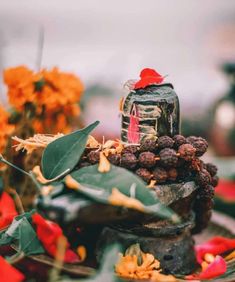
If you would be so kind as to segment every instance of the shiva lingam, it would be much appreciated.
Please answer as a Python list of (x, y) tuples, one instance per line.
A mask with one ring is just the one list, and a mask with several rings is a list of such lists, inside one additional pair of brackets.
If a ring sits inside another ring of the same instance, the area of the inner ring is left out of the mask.
[[(145, 218), (141, 223), (115, 224), (105, 228), (98, 243), (98, 256), (100, 256), (105, 245), (118, 242), (126, 249), (133, 244), (139, 243), (143, 251), (151, 253), (160, 260), (162, 268), (165, 273), (179, 273), (186, 274), (191, 272), (195, 267), (196, 261), (194, 251), (194, 241), (191, 234), (202, 230), (206, 225), (210, 217), (212, 204), (213, 190), (212, 186), (207, 185), (211, 177), (202, 164), (195, 156), (201, 156), (207, 149), (207, 142), (201, 138), (193, 137), (187, 139), (180, 134), (180, 110), (178, 98), (171, 83), (162, 83), (164, 78), (152, 69), (144, 69), (140, 75), (141, 79), (133, 84), (128, 81), (129, 93), (123, 100), (121, 108), (122, 118), (121, 138), (125, 146), (121, 162), (127, 168), (131, 169), (134, 162), (134, 156), (138, 158), (135, 172), (147, 182), (155, 195), (161, 202), (174, 210), (183, 220), (178, 224), (173, 224), (168, 221), (157, 218)], [(203, 193), (207, 201), (200, 201)], [(186, 169), (187, 165), (192, 166), (191, 171)], [(206, 184), (207, 186), (203, 192), (199, 193)], [(200, 173), (195, 178), (195, 170)], [(160, 162), (158, 157), (153, 158), (156, 154), (160, 156)]]
[[(159, 212), (166, 206), (181, 217), (181, 222), (175, 223), (168, 219), (164, 219), (158, 215), (138, 212), (108, 203), (100, 202), (99, 194), (89, 194), (91, 189), (85, 189), (85, 195), (66, 188), (66, 182), (55, 183), (56, 189), (51, 190), (50, 197), (41, 195), (37, 200), (37, 209), (48, 218), (57, 222), (64, 228), (65, 232), (71, 240), (77, 237), (69, 231), (76, 230), (76, 226), (84, 226), (87, 232), (90, 244), (95, 245), (97, 262), (100, 262), (104, 249), (114, 243), (119, 243), (124, 251), (131, 245), (138, 243), (144, 252), (153, 254), (161, 263), (161, 267), (165, 273), (180, 274), (188, 274), (194, 270), (196, 263), (194, 251), (194, 241), (192, 235), (203, 230), (209, 221), (213, 204), (214, 188), (218, 183), (217, 169), (213, 164), (205, 163), (199, 159), (207, 150), (208, 144), (203, 138), (192, 136), (186, 138), (180, 134), (180, 116), (179, 101), (172, 84), (162, 82), (165, 78), (152, 69), (145, 69), (141, 72), (139, 81), (125, 84), (129, 87), (129, 93), (122, 101), (120, 109), (122, 114), (121, 141), (115, 141), (109, 140), (108, 144), (100, 144), (91, 136), (82, 155), (72, 173), (81, 183), (97, 185), (106, 193), (109, 188), (104, 175), (96, 175), (95, 167), (101, 160), (101, 156), (105, 154), (109, 162), (113, 165), (115, 173), (107, 180), (116, 177), (116, 172), (120, 174), (116, 185), (124, 178), (132, 184), (131, 178), (138, 176), (146, 186), (142, 187), (145, 193), (150, 193), (159, 205)], [(132, 187), (130, 187), (129, 195), (131, 194)], [(123, 189), (127, 188), (125, 183)]]

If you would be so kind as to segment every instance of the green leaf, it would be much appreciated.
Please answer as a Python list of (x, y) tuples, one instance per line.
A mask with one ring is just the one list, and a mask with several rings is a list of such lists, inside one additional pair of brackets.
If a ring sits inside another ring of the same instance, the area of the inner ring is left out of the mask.
[(73, 172), (72, 171), (71, 175), (80, 185), (78, 192), (82, 193), (88, 197), (96, 201), (106, 204), (110, 204), (109, 199), (113, 188), (117, 188), (121, 193), (129, 197), (134, 198), (140, 201), (144, 206), (144, 212), (151, 213), (163, 218), (169, 218), (173, 221), (179, 221), (178, 216), (169, 208), (160, 203), (160, 202), (150, 191), (146, 186), (144, 182), (138, 177), (129, 171), (123, 168), (114, 166), (112, 164), (110, 171), (106, 173), (100, 173), (98, 170), (98, 165), (92, 165), (94, 166), (89, 166)]
[(26, 218), (23, 218), (19, 230), (19, 250), (24, 252), (27, 255), (32, 255), (41, 254), (45, 252), (39, 240), (38, 240), (36, 232), (34, 230), (31, 225)]
[(13, 243), (15, 243), (20, 252), (22, 252), (26, 255), (32, 255), (45, 253), (45, 251), (43, 247), (37, 237), (37, 235), (27, 218), (30, 214), (28, 212), (25, 217), (21, 215), (20, 218), (14, 220), (12, 223), (5, 232), (0, 234), (0, 245), (7, 245)]
[(36, 93), (37, 92), (41, 92), (43, 88), (46, 83), (45, 79), (43, 78), (41, 78), (41, 79), (35, 82), (34, 83)]
[(42, 158), (42, 170), (43, 174), (46, 179), (51, 179), (55, 178), (64, 173), (71, 171), (75, 167), (79, 160), (85, 149), (88, 137), (90, 133), (99, 123), (99, 121), (97, 121), (85, 128), (74, 132), (57, 139), (49, 144), (44, 151)]

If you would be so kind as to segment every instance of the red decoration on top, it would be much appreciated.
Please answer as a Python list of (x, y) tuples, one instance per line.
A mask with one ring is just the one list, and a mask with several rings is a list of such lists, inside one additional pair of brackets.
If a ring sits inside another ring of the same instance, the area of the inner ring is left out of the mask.
[(6, 227), (11, 224), (15, 216), (19, 215), (18, 214), (15, 207), (15, 204), (13, 200), (10, 195), (9, 195), (5, 192), (4, 191), (0, 197), (0, 229), (2, 229)]
[(134, 85), (134, 89), (144, 88), (148, 86), (148, 85), (159, 84), (164, 80), (164, 77), (162, 76), (153, 69), (147, 68), (146, 68), (141, 71), (140, 76), (141, 79)]
[[(33, 222), (36, 226), (36, 230), (38, 238), (42, 243), (45, 249), (51, 256), (55, 257), (58, 246), (57, 247), (58, 241), (58, 239), (62, 236), (64, 236), (62, 230), (59, 225), (53, 222), (45, 220), (42, 216), (37, 213), (36, 213), (32, 215), (32, 220)], [(69, 263), (74, 263), (79, 262), (79, 257), (70, 249), (68, 248), (70, 247), (69, 243), (67, 243), (67, 247), (65, 252), (64, 261), (64, 262)]]

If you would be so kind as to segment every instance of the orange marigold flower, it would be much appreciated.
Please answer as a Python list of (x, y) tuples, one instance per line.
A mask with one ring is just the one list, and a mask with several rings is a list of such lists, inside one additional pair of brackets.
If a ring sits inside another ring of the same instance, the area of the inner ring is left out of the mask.
[(63, 109), (64, 114), (69, 116), (73, 116), (74, 117), (79, 116), (79, 115), (81, 111), (80, 106), (77, 104), (72, 104), (70, 105), (65, 105), (65, 107)]
[(6, 69), (3, 74), (4, 81), (8, 88), (8, 93), (9, 103), (19, 110), (22, 110), (25, 103), (29, 102), (33, 102), (35, 100), (35, 96), (34, 89), (35, 88), (34, 83), (36, 78), (33, 72), (26, 67), (24, 66), (18, 66), (18, 67)]
[(37, 98), (37, 102), (40, 104), (45, 104), (48, 109), (55, 109), (62, 106), (62, 107), (67, 105), (76, 103), (80, 101), (81, 95), (84, 89), (83, 85), (78, 77), (72, 74), (68, 73), (61, 72), (56, 67), (51, 70), (41, 70), (41, 74), (45, 81), (45, 85), (42, 90), (40, 94)]

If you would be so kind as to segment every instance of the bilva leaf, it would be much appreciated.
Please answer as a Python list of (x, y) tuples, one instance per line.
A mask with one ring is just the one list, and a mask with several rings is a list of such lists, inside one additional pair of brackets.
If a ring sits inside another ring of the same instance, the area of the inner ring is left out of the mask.
[(78, 162), (85, 149), (87, 140), (90, 133), (99, 123), (99, 121), (97, 121), (85, 128), (74, 132), (57, 139), (49, 144), (44, 151), (42, 158), (42, 170), (43, 174), (46, 179), (52, 179), (63, 173), (68, 170), (68, 172), (74, 168)]
[(25, 255), (29, 255), (40, 254), (44, 253), (45, 251), (37, 237), (37, 235), (27, 218), (30, 214), (28, 212), (25, 217), (22, 214), (20, 218), (14, 220), (10, 226), (9, 225), (8, 229), (0, 234), (0, 246), (3, 245), (7, 245), (12, 243), (16, 244), (18, 249), (19, 249), (19, 252), (23, 252)]
[(121, 193), (129, 197), (134, 198), (143, 204), (144, 208), (144, 212), (151, 213), (163, 218), (167, 218), (173, 221), (179, 221), (178, 216), (169, 208), (160, 203), (160, 202), (149, 190), (141, 179), (129, 171), (123, 168), (114, 166), (112, 164), (110, 171), (106, 173), (100, 173), (98, 170), (98, 165), (92, 165), (73, 172), (71, 176), (81, 185), (78, 190), (79, 192), (96, 201), (106, 204), (110, 204), (109, 200), (111, 195), (114, 188), (118, 189)]

